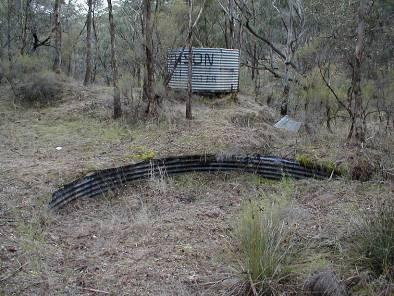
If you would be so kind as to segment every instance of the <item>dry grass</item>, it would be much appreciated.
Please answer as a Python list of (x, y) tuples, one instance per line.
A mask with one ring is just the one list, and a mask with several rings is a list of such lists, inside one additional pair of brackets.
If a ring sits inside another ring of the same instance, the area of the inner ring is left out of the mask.
[(21, 103), (25, 106), (34, 106), (39, 107), (44, 106), (53, 105), (62, 97), (63, 93), (63, 85), (57, 76), (53, 73), (47, 73), (37, 73), (26, 82), (21, 83), (17, 88), (17, 96)]
[[(246, 114), (250, 109), (267, 111), (246, 96), (239, 96), (239, 104), (223, 102), (219, 105), (196, 102), (194, 110), (195, 119), (190, 122), (183, 119), (184, 106), (176, 102), (168, 102), (166, 108), (174, 110), (169, 117), (159, 122), (129, 124), (127, 118), (117, 123), (111, 120), (111, 90), (106, 88), (87, 89), (78, 85), (67, 89), (60, 105), (39, 109), (31, 108), (27, 110), (7, 103), (9, 90), (0, 88), (0, 236), (0, 291), (6, 295), (61, 294), (92, 295), (98, 290), (114, 294), (222, 295), (238, 284), (229, 263), (228, 244), (234, 219), (238, 214), (243, 201), (250, 198), (257, 199), (267, 193), (281, 195), (287, 188), (251, 175), (229, 174), (210, 175), (196, 174), (181, 176), (171, 179), (161, 178), (129, 186), (119, 193), (106, 196), (100, 199), (81, 200), (71, 204), (59, 213), (49, 213), (46, 208), (51, 193), (61, 184), (72, 180), (91, 170), (120, 165), (132, 162), (151, 153), (157, 156), (211, 152), (259, 153), (293, 157), (300, 153), (309, 153), (321, 158), (345, 161), (347, 152), (333, 136), (322, 134), (322, 139), (291, 135), (273, 129), (264, 119), (251, 126), (236, 126), (228, 119), (237, 114)], [(333, 181), (317, 181), (311, 180), (295, 182), (290, 197), (293, 206), (287, 215), (298, 218), (293, 226), (300, 238), (311, 246), (310, 252), (295, 268), (295, 282), (302, 283), (307, 275), (317, 269), (329, 266), (337, 270), (343, 279), (354, 275), (356, 271), (343, 263), (345, 238), (350, 234), (349, 219), (359, 208), (373, 206), (374, 196), (388, 196), (392, 193), (389, 184), (382, 182), (360, 183), (344, 179)], [(379, 291), (383, 285), (374, 281), (373, 291)], [(379, 149), (367, 147), (372, 155)], [(371, 281), (366, 280), (366, 287), (372, 286)], [(57, 151), (56, 146), (62, 146), (63, 150)]]
[(359, 215), (358, 220), (355, 224), (355, 235), (350, 243), (349, 252), (354, 265), (361, 269), (366, 269), (374, 273), (377, 277), (382, 276), (389, 281), (394, 281), (394, 202), (392, 198), (387, 198), (377, 202), (373, 208), (365, 210)]

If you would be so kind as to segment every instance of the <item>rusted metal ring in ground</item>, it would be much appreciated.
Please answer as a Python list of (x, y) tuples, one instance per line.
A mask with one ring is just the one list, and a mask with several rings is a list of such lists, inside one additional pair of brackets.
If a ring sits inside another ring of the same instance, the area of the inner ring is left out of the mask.
[(298, 161), (269, 156), (254, 155), (250, 156), (230, 155), (193, 155), (189, 156), (170, 157), (159, 159), (153, 159), (130, 165), (107, 169), (97, 171), (91, 174), (65, 185), (60, 189), (53, 193), (51, 201), (49, 203), (49, 208), (54, 209), (58, 209), (73, 200), (84, 197), (95, 197), (110, 191), (118, 189), (127, 183), (138, 180), (145, 179), (154, 176), (170, 176), (183, 173), (196, 172), (238, 171), (252, 173), (268, 179), (279, 180), (284, 177), (288, 177), (296, 179), (310, 178), (321, 179), (325, 179), (336, 175), (336, 173), (323, 168), (312, 168), (301, 165)]

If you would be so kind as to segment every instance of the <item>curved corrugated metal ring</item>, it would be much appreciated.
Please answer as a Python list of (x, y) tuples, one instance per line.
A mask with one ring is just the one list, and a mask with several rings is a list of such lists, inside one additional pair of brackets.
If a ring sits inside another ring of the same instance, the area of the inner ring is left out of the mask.
[(323, 179), (338, 174), (322, 168), (318, 169), (303, 166), (297, 161), (269, 156), (264, 156), (256, 155), (252, 156), (222, 155), (192, 155), (188, 156), (172, 157), (160, 159), (154, 159), (130, 165), (102, 170), (97, 171), (92, 174), (76, 180), (64, 186), (60, 189), (53, 193), (51, 201), (49, 203), (49, 208), (54, 209), (58, 209), (73, 200), (83, 197), (93, 197), (120, 188), (129, 182), (148, 178), (152, 176), (160, 175), (169, 176), (191, 172), (241, 171), (258, 175), (265, 178), (279, 180), (284, 177), (290, 177), (296, 179), (310, 178)]

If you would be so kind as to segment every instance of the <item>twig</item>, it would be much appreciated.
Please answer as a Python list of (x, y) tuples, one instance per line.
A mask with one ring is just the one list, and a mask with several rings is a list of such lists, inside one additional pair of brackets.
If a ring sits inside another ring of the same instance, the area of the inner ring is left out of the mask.
[[(260, 35), (254, 31), (254, 29), (250, 26), (249, 21), (248, 19), (246, 23), (246, 28), (247, 28), (249, 33), (256, 37), (258, 39), (262, 41), (268, 45), (273, 51), (279, 55), (282, 60), (286, 61), (286, 55), (269, 40), (262, 35)], [(298, 71), (297, 66), (291, 61), (287, 63), (296, 71)]]
[(249, 279), (249, 280), (253, 294), (253, 295), (257, 296), (258, 294), (253, 282), (251, 277), (250, 273), (248, 273)]
[(231, 275), (229, 276), (216, 281), (207, 282), (199, 284), (201, 286), (215, 285), (220, 283), (226, 280), (237, 276), (235, 275)]
[(330, 84), (326, 79), (324, 74), (323, 74), (321, 66), (319, 64), (319, 71), (322, 79), (326, 86), (334, 96), (334, 97), (339, 104), (346, 110), (347, 110), (349, 114), (352, 114), (351, 109), (346, 106), (338, 96), (335, 91)]
[(82, 288), (84, 287), (80, 288), (83, 290), (87, 290), (87, 291), (99, 293), (106, 294), (110, 294), (109, 292), (101, 290), (90, 288)]
[(332, 180), (334, 173), (335, 169), (333, 169), (329, 178), (330, 182)]
[(23, 267), (27, 265), (27, 263), (26, 263), (22, 265), (21, 265), (15, 270), (13, 271), (8, 275), (0, 279), (0, 282), (2, 282), (13, 276), (17, 273), (22, 270)]

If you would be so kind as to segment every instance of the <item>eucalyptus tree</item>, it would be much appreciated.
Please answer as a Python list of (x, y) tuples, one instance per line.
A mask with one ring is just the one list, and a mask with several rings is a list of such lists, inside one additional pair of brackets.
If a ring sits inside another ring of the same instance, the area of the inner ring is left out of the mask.
[(12, 38), (11, 40), (12, 21), (15, 9), (14, 8), (13, 2), (12, 0), (8, 0), (7, 3), (7, 44), (8, 60), (10, 63), (11, 65), (12, 59)]
[[(382, 99), (378, 97), (377, 88), (382, 73), (389, 75), (392, 70), (394, 58), (394, 36), (392, 14), (394, 10), (394, 4), (387, 1), (378, 1), (362, 0), (351, 2), (343, 0), (338, 0), (335, 7), (323, 3), (319, 4), (321, 27), (321, 35), (324, 40), (320, 45), (319, 66), (321, 78), (337, 102), (338, 109), (346, 112), (350, 121), (348, 140), (360, 146), (366, 139), (366, 121), (368, 116), (374, 113), (384, 111), (389, 119), (392, 113)], [(336, 84), (332, 83), (332, 75), (334, 71), (343, 77), (342, 81)], [(341, 92), (341, 88), (347, 90)]]
[(192, 84), (193, 79), (192, 78), (192, 71), (193, 73), (192, 66), (193, 53), (192, 46), (193, 30), (196, 26), (200, 18), (204, 8), (205, 2), (205, 0), (204, 1), (201, 6), (199, 11), (194, 21), (193, 20), (193, 0), (188, 0), (189, 11), (188, 14), (188, 30), (187, 39), (186, 43), (188, 48), (188, 96), (186, 104), (186, 118), (188, 119), (192, 119), (192, 108), (191, 103), (193, 87)]
[[(280, 110), (282, 115), (286, 115), (288, 111), (288, 105), (290, 94), (291, 82), (297, 80), (297, 75), (302, 74), (299, 66), (296, 60), (296, 53), (305, 41), (304, 37), (306, 32), (305, 23), (304, 5), (302, 0), (269, 0), (257, 1), (235, 0), (236, 4), (242, 12), (246, 29), (250, 34), (260, 42), (269, 50), (273, 53), (274, 57), (271, 57), (269, 65), (263, 61), (251, 66), (257, 69), (267, 71), (276, 78), (280, 78), (283, 84), (282, 101)], [(269, 20), (269, 23), (264, 23), (264, 20)], [(264, 56), (262, 60), (268, 60)]]
[(114, 111), (113, 115), (114, 119), (121, 117), (122, 111), (121, 106), (120, 95), (120, 91), (118, 83), (118, 68), (116, 54), (116, 45), (115, 24), (113, 14), (112, 0), (107, 0), (108, 6), (109, 28), (110, 37), (111, 41), (111, 55), (112, 77), (112, 81), (114, 94), (113, 97), (114, 107)]
[(153, 86), (154, 80), (154, 66), (153, 43), (153, 37), (152, 35), (153, 31), (152, 8), (153, 1), (149, 0), (144, 0), (144, 8), (143, 27), (145, 40), (144, 44), (145, 54), (145, 67), (146, 65), (144, 76), (143, 94), (144, 98), (148, 103), (146, 110), (148, 116), (156, 117), (158, 114), (158, 103), (157, 98), (154, 94)]
[(62, 59), (62, 37), (61, 16), (61, 0), (55, 0), (54, 9), (54, 23), (53, 27), (55, 43), (54, 48), (55, 46), (55, 55), (54, 59), (53, 68), (54, 72), (59, 73), (60, 73), (61, 69)]
[(27, 39), (29, 24), (31, 16), (31, 4), (33, 0), (25, 0), (24, 7), (21, 7), (21, 15), (20, 19), (21, 31), (21, 39), (20, 54), (23, 55), (25, 54), (27, 45)]
[[(234, 19), (231, 14), (232, 13), (229, 9), (227, 0), (220, 0), (212, 1), (209, 0), (205, 2), (205, 7), (204, 12), (201, 16), (201, 18), (193, 31), (193, 39), (195, 44), (202, 47), (215, 47), (232, 48), (236, 45), (232, 38), (236, 33), (230, 33), (231, 29), (229, 27)], [(235, 5), (233, 0), (231, 0), (232, 5)], [(199, 5), (197, 1), (195, 5)]]
[(88, 10), (86, 22), (86, 67), (85, 72), (84, 85), (91, 83), (92, 77), (92, 47), (92, 36), (91, 35), (92, 27), (93, 3), (93, 0), (88, 0), (87, 2), (88, 6)]

